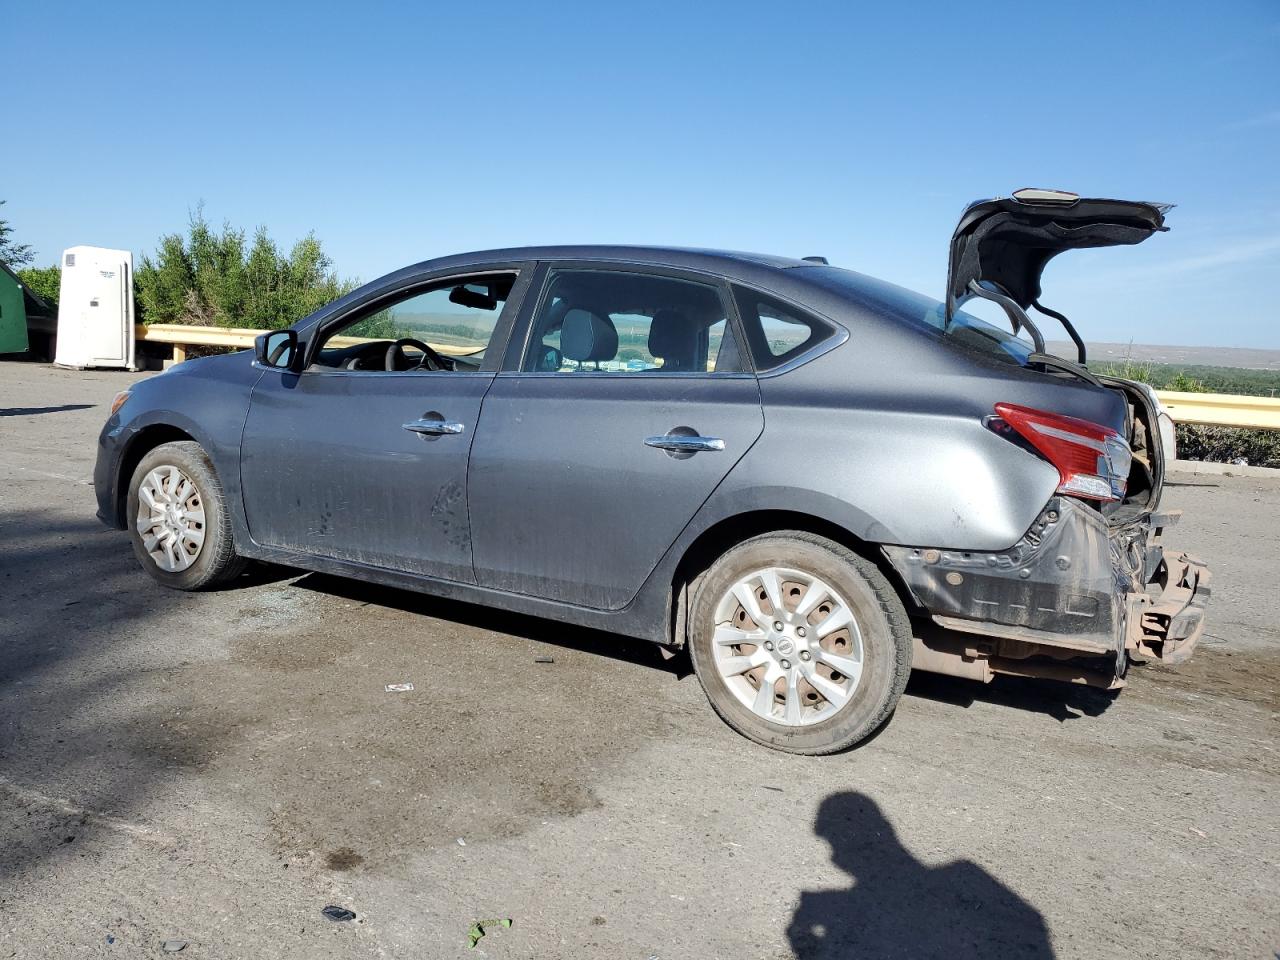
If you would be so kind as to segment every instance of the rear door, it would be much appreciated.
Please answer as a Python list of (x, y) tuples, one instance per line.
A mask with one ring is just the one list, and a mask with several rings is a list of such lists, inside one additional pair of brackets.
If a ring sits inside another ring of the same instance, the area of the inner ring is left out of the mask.
[[(460, 582), (474, 582), (467, 508), (467, 464), (485, 394), (493, 380), (523, 288), (512, 269), (418, 281), (384, 295), (326, 323), (305, 371), (267, 370), (254, 389), (242, 441), (241, 478), (250, 534), (261, 545)], [(422, 363), (423, 353), (407, 344), (400, 353), (387, 351), (400, 336), (416, 339), (437, 350), (444, 363)]]
[(600, 609), (619, 609), (629, 602), (696, 512), (763, 430), (758, 384), (749, 369), (727, 287), (719, 279), (654, 267), (589, 264), (546, 267), (541, 297), (526, 311), (525, 342), (487, 393), (471, 455), (469, 478), (471, 526), (477, 581), (484, 586)]

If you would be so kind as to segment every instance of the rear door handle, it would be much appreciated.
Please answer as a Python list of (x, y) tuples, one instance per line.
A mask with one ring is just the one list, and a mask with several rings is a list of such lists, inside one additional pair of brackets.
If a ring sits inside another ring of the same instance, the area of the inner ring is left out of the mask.
[(403, 429), (423, 435), (433, 436), (462, 434), (466, 428), (463, 423), (438, 419), (419, 419), (402, 424)]
[(645, 439), (644, 444), (651, 447), (678, 453), (688, 453), (708, 451), (722, 451), (726, 448), (723, 439), (713, 437), (678, 435), (668, 434), (663, 436), (653, 436)]

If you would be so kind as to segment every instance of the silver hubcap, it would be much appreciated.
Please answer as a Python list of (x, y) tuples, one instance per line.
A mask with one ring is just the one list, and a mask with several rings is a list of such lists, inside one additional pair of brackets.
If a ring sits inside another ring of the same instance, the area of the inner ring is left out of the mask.
[(816, 577), (795, 569), (770, 567), (740, 578), (724, 595), (718, 605), (713, 643), (716, 668), (737, 699), (759, 716), (771, 722), (791, 726), (802, 726), (829, 719), (850, 702), (863, 674), (863, 641), (851, 607), (832, 587)]
[(168, 572), (179, 572), (188, 568), (199, 556), (205, 538), (205, 517), (202, 498), (194, 482), (175, 466), (161, 465), (150, 471), (141, 482), (138, 492), (138, 511), (136, 526), (146, 551), (160, 568)]

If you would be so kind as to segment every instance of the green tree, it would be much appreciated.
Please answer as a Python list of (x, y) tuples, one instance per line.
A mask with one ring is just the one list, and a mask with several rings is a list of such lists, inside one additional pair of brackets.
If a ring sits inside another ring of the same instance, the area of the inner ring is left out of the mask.
[[(154, 261), (144, 254), (135, 273), (135, 289), (141, 320), (156, 323), (198, 322), (189, 318), (188, 295), (194, 299), (195, 283), (191, 260), (182, 237), (176, 234), (163, 236)], [(197, 306), (194, 302), (190, 305), (193, 311)]]
[(282, 325), (279, 320), (283, 312), (279, 278), (280, 270), (280, 257), (275, 244), (270, 238), (265, 229), (260, 227), (256, 233), (245, 264), (245, 280), (248, 304), (245, 314), (245, 325), (254, 328), (277, 328)]
[[(0, 260), (8, 265), (11, 269), (29, 264), (35, 260), (35, 254), (30, 245), (16, 243), (10, 238), (13, 232), (7, 220), (0, 219)], [(0, 200), (0, 207), (7, 201)]]
[(61, 271), (59, 266), (55, 264), (45, 268), (25, 267), (16, 271), (18, 277), (29, 289), (56, 310), (59, 296)]
[(355, 282), (339, 280), (319, 241), (311, 233), (296, 243), (286, 257), (262, 226), (255, 231), (251, 244), (246, 244), (246, 232), (224, 223), (220, 229), (211, 228), (199, 207), (191, 218), (186, 236), (175, 234), (163, 236), (154, 257), (144, 256), (136, 273), (137, 300), (144, 323), (176, 323), (269, 329), (284, 328), (354, 288)]

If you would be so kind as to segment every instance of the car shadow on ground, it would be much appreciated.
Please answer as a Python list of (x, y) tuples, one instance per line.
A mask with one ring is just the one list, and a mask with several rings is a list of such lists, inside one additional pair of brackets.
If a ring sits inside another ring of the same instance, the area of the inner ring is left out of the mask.
[(1053, 680), (998, 675), (988, 684), (972, 680), (916, 671), (912, 675), (905, 694), (967, 708), (979, 702), (1047, 715), (1060, 722), (1086, 717), (1100, 717), (1115, 701), (1120, 691), (1110, 691)]
[[(582, 652), (596, 654), (669, 673), (680, 679), (693, 675), (688, 653), (683, 649), (669, 656), (655, 643), (555, 621), (325, 574), (311, 573), (256, 563), (234, 586), (247, 586), (299, 577), (294, 586), (339, 597), (360, 604), (374, 604), (418, 615), (429, 616)], [(1060, 721), (1102, 714), (1115, 699), (1115, 693), (1061, 682), (1014, 677), (997, 677), (991, 684), (919, 671), (913, 673), (905, 694), (964, 707), (984, 702), (1052, 717)]]
[(81, 410), (94, 408), (94, 404), (63, 404), (55, 406), (35, 407), (16, 407), (0, 408), (0, 417), (23, 416), (30, 416), (42, 414)]
[(687, 654), (682, 651), (671, 657), (664, 656), (663, 649), (651, 642), (561, 622), (418, 593), (325, 574), (311, 573), (296, 581), (294, 587), (321, 592), (361, 604), (374, 604), (414, 614), (439, 618), (479, 629), (503, 633), (568, 649), (595, 654), (673, 674), (679, 679), (692, 674)]
[(1045, 919), (1037, 909), (974, 862), (964, 860), (928, 867), (907, 850), (878, 806), (864, 794), (849, 791), (832, 794), (820, 804), (814, 831), (831, 845), (832, 862), (855, 881), (847, 888), (804, 891), (787, 929), (788, 942), (798, 960), (861, 957), (912, 957), (960, 960), (992, 957), (1053, 959), (1054, 955)]

